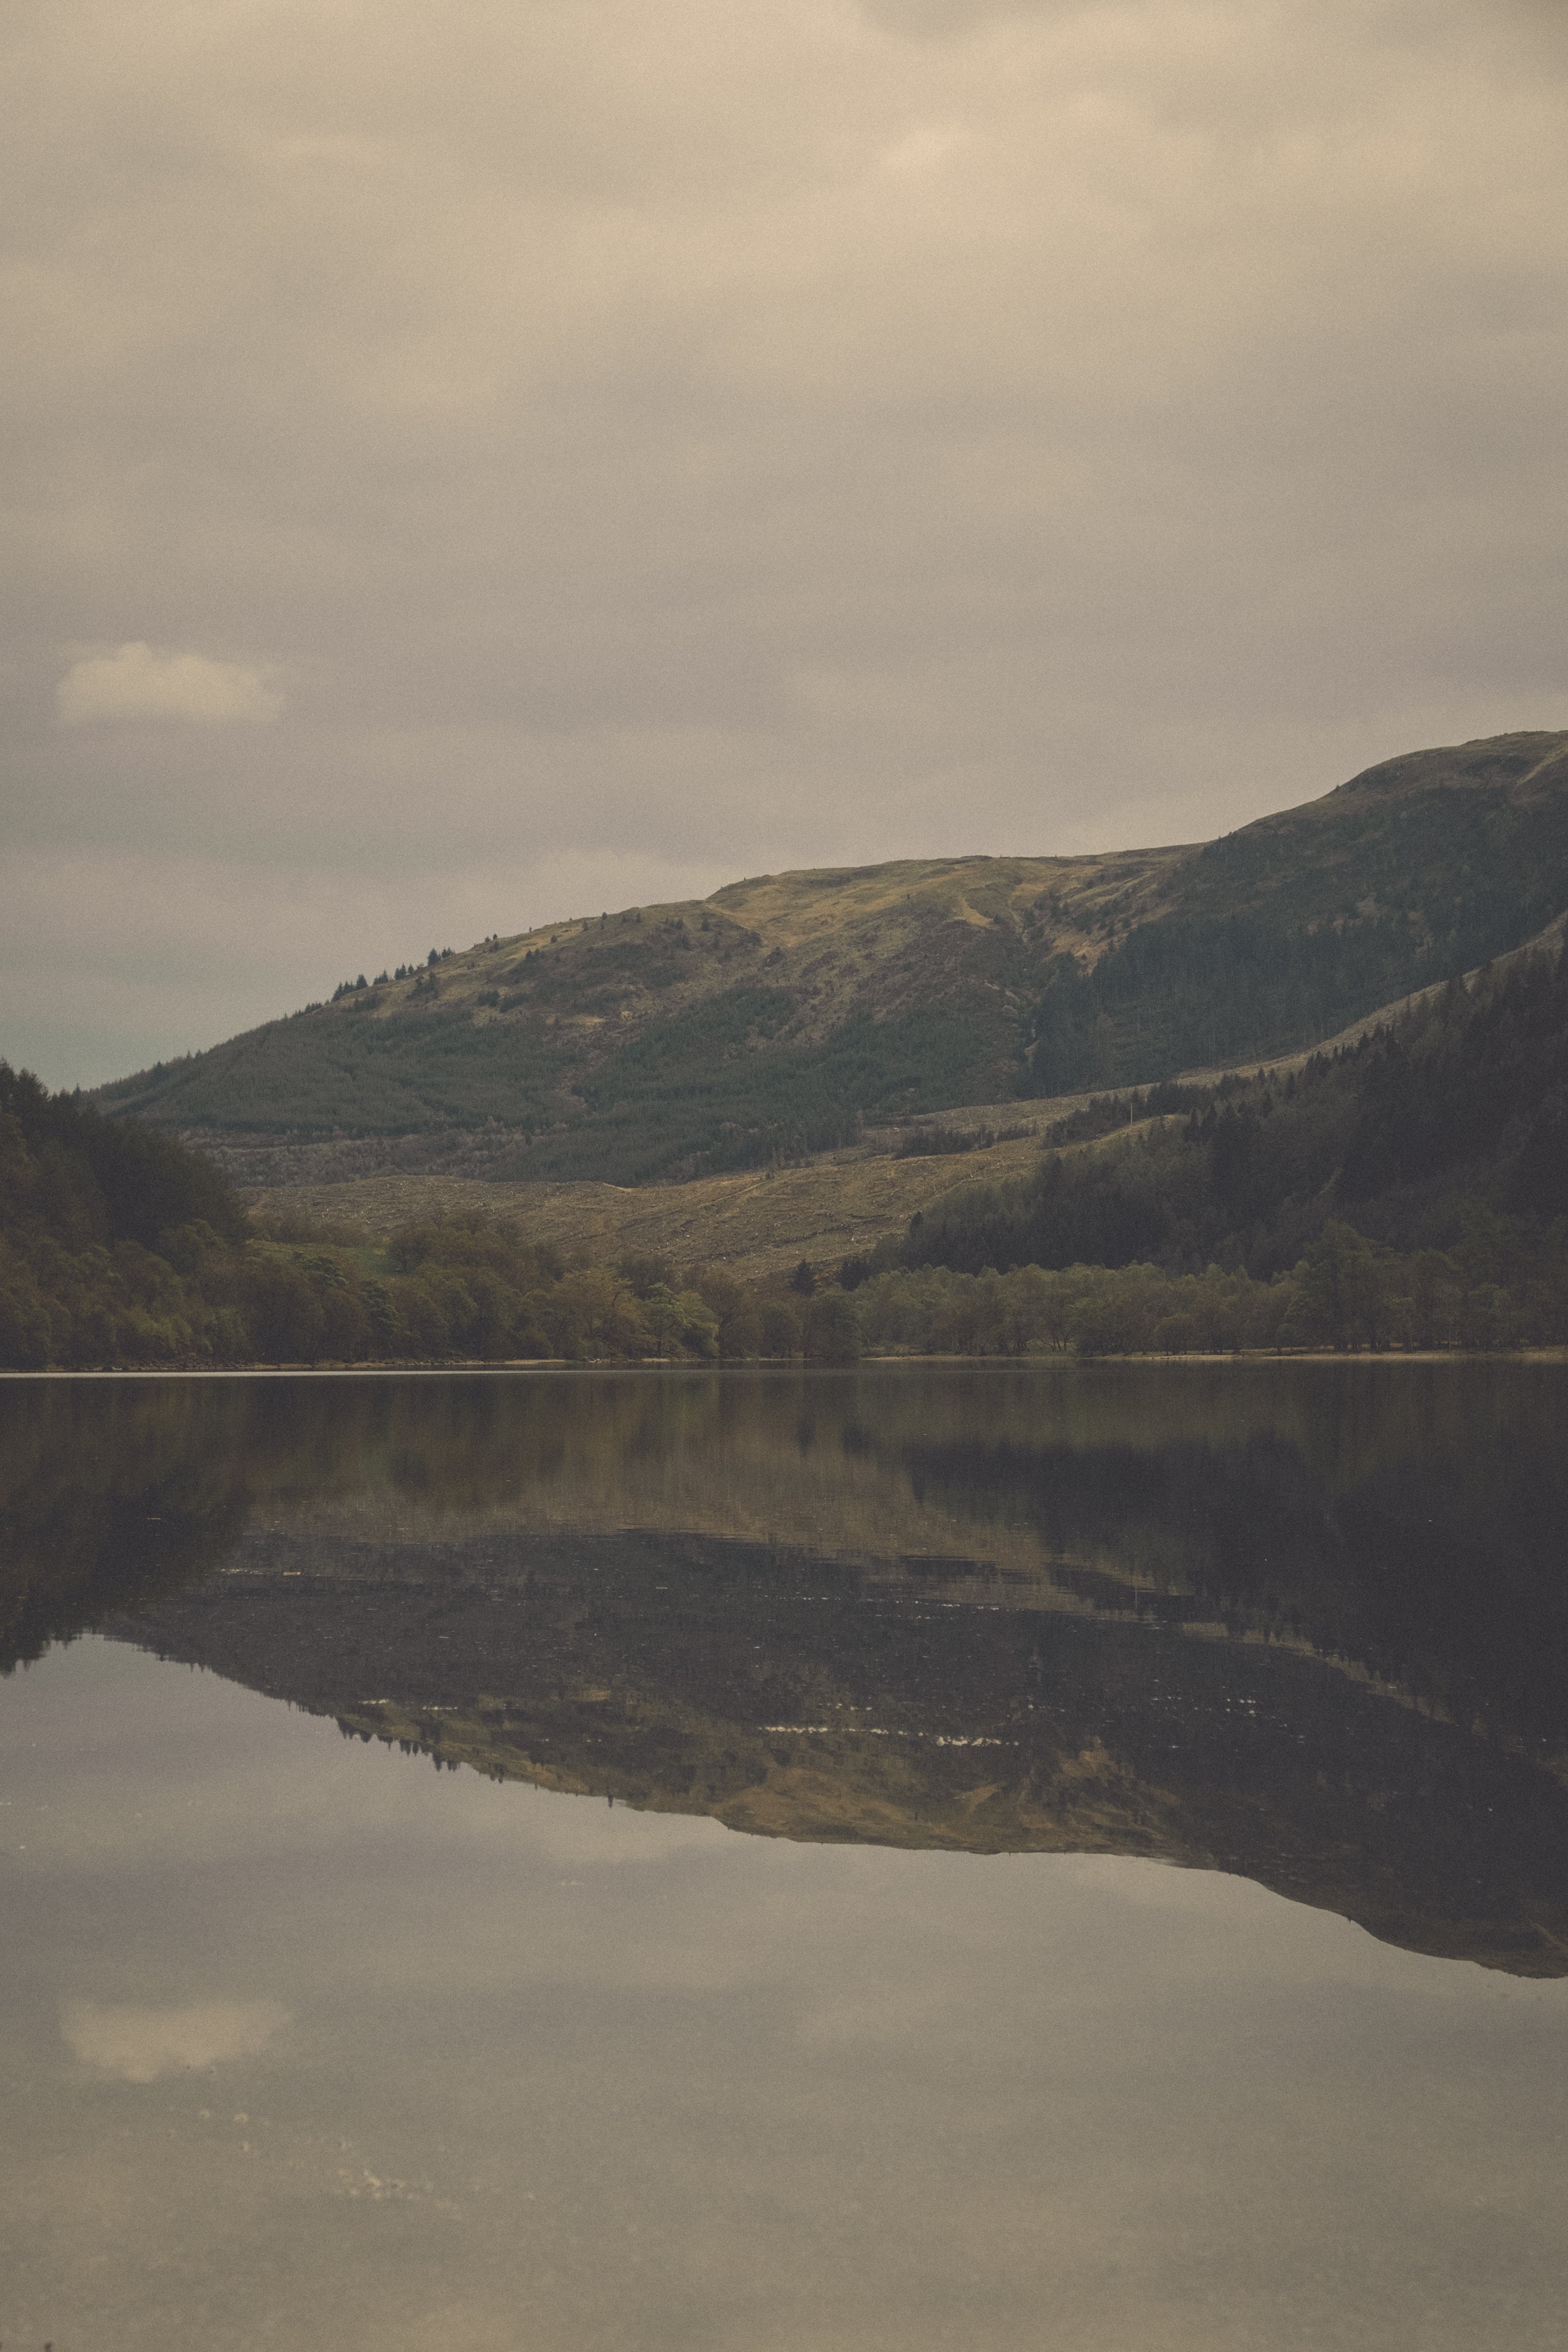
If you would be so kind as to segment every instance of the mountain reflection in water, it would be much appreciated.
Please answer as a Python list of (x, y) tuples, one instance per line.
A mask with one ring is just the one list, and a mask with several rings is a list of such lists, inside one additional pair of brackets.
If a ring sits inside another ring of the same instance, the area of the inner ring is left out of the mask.
[(92, 1625), (446, 1763), (794, 1839), (997, 1853), (1063, 1850), (1132, 1854), (1227, 1870), (1358, 1921), (1386, 1941), (1533, 1976), (1568, 1974), (1568, 1475), (1563, 1461), (1568, 1367), (1506, 1362), (873, 1369), (841, 1374), (467, 1376), (13, 1384), (0, 1452), (0, 1664)]

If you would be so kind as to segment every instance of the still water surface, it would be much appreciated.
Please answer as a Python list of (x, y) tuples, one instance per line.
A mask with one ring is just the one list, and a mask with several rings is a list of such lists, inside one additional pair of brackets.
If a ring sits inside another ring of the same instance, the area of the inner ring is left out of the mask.
[(1562, 2346), (1568, 2236), (1568, 1370), (1500, 1363), (889, 1369), (847, 1373), (7, 1382), (0, 1399), (0, 2341), (62, 2352), (879, 2352)]

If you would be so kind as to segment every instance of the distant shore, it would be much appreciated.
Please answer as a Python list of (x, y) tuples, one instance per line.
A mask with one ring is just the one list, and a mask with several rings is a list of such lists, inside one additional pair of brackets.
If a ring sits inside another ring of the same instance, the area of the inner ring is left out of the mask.
[(865, 1370), (945, 1367), (976, 1370), (1083, 1370), (1132, 1364), (1170, 1368), (1312, 1364), (1521, 1362), (1568, 1363), (1568, 1345), (1508, 1349), (1245, 1349), (1207, 1351), (1082, 1354), (1066, 1350), (1014, 1355), (917, 1354), (866, 1355), (850, 1363), (807, 1362), (799, 1357), (712, 1360), (674, 1358), (459, 1360), (389, 1362), (251, 1363), (225, 1366), (204, 1365), (60, 1367), (29, 1370), (0, 1368), (0, 1381), (191, 1379), (437, 1377), (454, 1374), (656, 1373), (678, 1371), (686, 1376), (786, 1371), (841, 1376)]

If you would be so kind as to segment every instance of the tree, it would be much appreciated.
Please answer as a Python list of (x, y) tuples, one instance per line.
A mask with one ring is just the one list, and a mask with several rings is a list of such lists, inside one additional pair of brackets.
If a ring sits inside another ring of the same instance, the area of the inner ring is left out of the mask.
[(641, 1299), (642, 1312), (654, 1341), (656, 1352), (664, 1357), (673, 1356), (684, 1335), (686, 1317), (679, 1299), (667, 1282), (661, 1281), (656, 1282)]
[(559, 1285), (559, 1296), (573, 1312), (587, 1354), (595, 1356), (642, 1356), (653, 1351), (653, 1337), (639, 1303), (626, 1284), (606, 1266), (591, 1266), (569, 1272)]
[(696, 1276), (695, 1286), (715, 1320), (717, 1351), (724, 1358), (733, 1359), (757, 1355), (761, 1348), (762, 1328), (756, 1302), (750, 1290), (733, 1276), (721, 1269), (704, 1269)]
[(784, 1297), (770, 1297), (763, 1302), (760, 1313), (759, 1352), (766, 1358), (794, 1357), (801, 1352), (802, 1341), (800, 1316), (792, 1302)]
[(1378, 1347), (1382, 1329), (1382, 1284), (1377, 1253), (1373, 1244), (1348, 1224), (1336, 1221), (1328, 1224), (1296, 1269), (1297, 1297), (1280, 1334), (1286, 1344), (1325, 1344), (1340, 1349), (1363, 1345)]
[(808, 1360), (830, 1364), (845, 1364), (858, 1360), (861, 1353), (861, 1332), (853, 1302), (843, 1292), (835, 1290), (816, 1296), (808, 1311), (805, 1332), (805, 1352)]
[(719, 1319), (700, 1293), (694, 1289), (688, 1289), (679, 1295), (676, 1302), (683, 1316), (682, 1342), (691, 1352), (706, 1360), (721, 1353), (720, 1326)]

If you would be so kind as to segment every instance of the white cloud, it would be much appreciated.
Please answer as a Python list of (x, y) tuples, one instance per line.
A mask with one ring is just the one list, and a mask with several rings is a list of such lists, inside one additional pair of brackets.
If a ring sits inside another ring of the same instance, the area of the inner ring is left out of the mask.
[(181, 2070), (204, 2069), (231, 2059), (257, 2055), (289, 2020), (289, 2012), (275, 2002), (222, 2002), (161, 2008), (76, 2001), (62, 2005), (61, 2033), (78, 2059), (103, 2074), (141, 2084)]
[(77, 660), (59, 683), (56, 696), (57, 715), (64, 726), (104, 724), (128, 719), (179, 719), (208, 724), (268, 722), (279, 717), (283, 701), (261, 670), (241, 664), (213, 660), (194, 653), (159, 652), (143, 641), (126, 642), (111, 654)]

